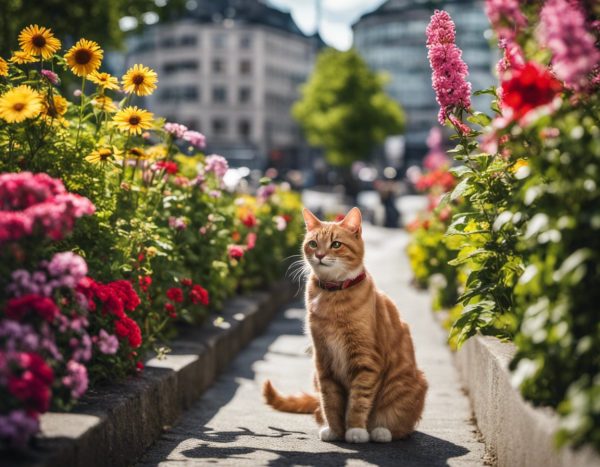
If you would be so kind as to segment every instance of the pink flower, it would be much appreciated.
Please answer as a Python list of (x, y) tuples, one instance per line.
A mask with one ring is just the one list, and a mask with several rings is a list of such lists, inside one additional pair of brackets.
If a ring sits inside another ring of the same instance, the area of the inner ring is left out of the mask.
[(454, 44), (455, 40), (455, 27), (451, 17), (446, 11), (435, 10), (434, 14), (431, 18), (430, 22), (426, 29), (427, 40), (426, 45), (429, 46), (441, 44)]
[(57, 86), (60, 82), (60, 80), (57, 74), (50, 70), (44, 69), (42, 69), (40, 73), (52, 84)]
[(214, 154), (206, 157), (205, 164), (205, 172), (213, 172), (220, 180), (224, 177), (227, 172), (228, 168), (228, 164), (227, 160), (223, 157), (219, 155)]
[(255, 248), (257, 239), (257, 234), (253, 232), (249, 232), (246, 237), (246, 242), (247, 250), (251, 250)]
[(76, 399), (78, 399), (87, 391), (88, 385), (88, 377), (87, 370), (85, 366), (71, 359), (67, 364), (67, 375), (62, 378), (62, 382), (66, 387), (71, 389), (71, 396)]
[(271, 183), (268, 184), (260, 187), (259, 187), (257, 191), (257, 196), (261, 201), (265, 202), (276, 192), (276, 188), (275, 184)]
[(447, 115), (459, 108), (464, 109), (470, 108), (470, 102), (471, 84), (465, 79), (468, 74), (467, 64), (462, 59), (462, 51), (454, 44), (455, 32), (454, 24), (447, 12), (436, 10), (427, 29), (427, 36), (428, 56), (432, 70), (432, 83), (440, 109), (437, 120), (444, 125)]
[(588, 76), (600, 62), (600, 51), (596, 48), (594, 35), (586, 28), (586, 18), (579, 2), (564, 0), (547, 0), (540, 13), (540, 41), (546, 45), (552, 52), (552, 67), (557, 77), (564, 81), (567, 86), (578, 91), (584, 90), (589, 82)]
[(466, 135), (470, 133), (472, 131), (470, 127), (469, 127), (453, 115), (451, 113), (448, 118), (452, 124), (461, 134)]
[(206, 138), (203, 134), (196, 131), (189, 130), (184, 132), (182, 138), (193, 146), (197, 148), (202, 149), (206, 146)]
[(177, 138), (184, 138), (185, 134), (188, 130), (188, 128), (184, 125), (176, 123), (168, 122), (163, 126), (164, 130), (172, 135)]
[(231, 259), (238, 259), (242, 258), (244, 254), (244, 248), (238, 245), (229, 245), (228, 248), (228, 254)]
[(519, 0), (486, 0), (485, 5), (485, 11), (491, 23), (496, 27), (500, 27), (504, 24), (510, 28), (516, 27), (521, 28), (527, 26), (527, 19), (521, 11), (519, 7)]
[(287, 222), (284, 216), (275, 216), (273, 219), (277, 230), (280, 231), (284, 231), (287, 226)]
[(171, 228), (177, 230), (185, 230), (187, 227), (187, 223), (185, 219), (181, 217), (177, 217), (171, 216), (168, 221), (170, 229)]
[(423, 161), (423, 166), (428, 170), (433, 171), (450, 164), (448, 157), (442, 148), (442, 130), (438, 127), (433, 127), (430, 131), (429, 135), (427, 139), (427, 143), (429, 150)]

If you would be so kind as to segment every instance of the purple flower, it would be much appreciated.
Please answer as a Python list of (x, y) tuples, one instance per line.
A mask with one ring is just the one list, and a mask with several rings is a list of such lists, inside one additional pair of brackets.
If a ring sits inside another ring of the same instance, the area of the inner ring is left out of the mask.
[(164, 130), (172, 135), (177, 138), (184, 138), (186, 132), (188, 132), (188, 128), (184, 125), (176, 123), (168, 122), (164, 124)]
[(18, 409), (13, 411), (6, 415), (0, 415), (0, 438), (8, 440), (9, 444), (14, 447), (24, 447), (32, 436), (39, 432), (40, 428), (39, 421), (35, 416), (30, 415), (29, 416), (25, 410)]
[(87, 265), (84, 259), (80, 256), (72, 252), (56, 253), (46, 267), (52, 279), (51, 283), (55, 288), (64, 287), (72, 289), (87, 275), (88, 271)]
[(117, 337), (108, 333), (103, 329), (101, 329), (98, 335), (96, 343), (99, 349), (103, 354), (107, 354), (112, 355), (116, 353), (119, 347), (119, 342)]
[(567, 86), (578, 91), (585, 89), (589, 83), (588, 76), (600, 62), (600, 52), (595, 46), (595, 39), (592, 33), (586, 28), (586, 19), (579, 2), (564, 0), (548, 0), (544, 5), (540, 13), (540, 28), (539, 33), (540, 41), (548, 47), (553, 53), (552, 62), (552, 67), (557, 77), (564, 81)]
[(72, 360), (67, 363), (67, 375), (62, 378), (62, 383), (67, 387), (71, 389), (71, 396), (76, 399), (79, 399), (86, 391), (88, 387), (88, 379), (87, 370), (85, 366), (73, 360)]
[(222, 179), (226, 173), (228, 169), (228, 161), (222, 156), (213, 154), (206, 157), (205, 164), (205, 172), (212, 172), (218, 177), (216, 178)]
[(458, 108), (469, 109), (471, 104), (470, 98), (471, 84), (465, 79), (468, 74), (467, 64), (462, 59), (462, 51), (454, 44), (455, 32), (454, 23), (447, 12), (436, 10), (427, 29), (427, 36), (428, 56), (432, 70), (432, 83), (440, 109), (437, 120), (443, 125), (449, 113)]
[(257, 191), (257, 195), (259, 199), (263, 201), (263, 202), (268, 200), (276, 191), (276, 187), (275, 184), (270, 183), (270, 184), (259, 187)]
[(191, 144), (191, 145), (201, 149), (206, 146), (206, 139), (203, 134), (196, 131), (189, 130), (184, 132), (183, 139)]
[(210, 197), (217, 199), (221, 197), (222, 195), (221, 191), (217, 190), (212, 190), (208, 193)]
[(84, 333), (79, 341), (74, 338), (71, 339), (71, 343), (76, 345), (72, 345), (75, 349), (72, 356), (73, 360), (80, 362), (83, 361), (89, 361), (92, 356), (92, 341), (88, 334)]
[(169, 225), (169, 227), (174, 229), (177, 230), (185, 230), (187, 227), (187, 223), (185, 219), (181, 217), (177, 217), (171, 216), (168, 221)]
[(42, 76), (47, 79), (50, 83), (54, 85), (58, 85), (60, 81), (60, 80), (57, 74), (50, 70), (44, 69), (42, 69), (41, 72)]

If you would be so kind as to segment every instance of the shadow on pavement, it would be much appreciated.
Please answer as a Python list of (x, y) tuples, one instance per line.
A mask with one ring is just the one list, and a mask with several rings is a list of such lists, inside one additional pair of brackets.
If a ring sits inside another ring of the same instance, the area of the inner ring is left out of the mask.
[[(260, 452), (275, 454), (277, 458), (269, 461), (266, 465), (273, 466), (296, 465), (310, 465), (314, 466), (331, 465), (343, 465), (352, 460), (363, 461), (373, 465), (386, 466), (448, 466), (448, 459), (462, 456), (469, 452), (466, 448), (436, 437), (431, 436), (421, 432), (415, 432), (406, 440), (396, 441), (389, 444), (359, 444), (333, 443), (337, 446), (345, 448), (344, 452), (327, 452), (289, 451), (273, 449), (230, 446), (232, 447), (215, 446), (208, 443), (229, 443), (238, 439), (242, 436), (279, 438), (306, 433), (290, 431), (268, 427), (278, 433), (270, 434), (260, 434), (254, 433), (246, 428), (241, 428), (234, 432), (210, 432), (196, 436), (199, 440), (208, 442), (181, 452), (191, 460), (206, 459), (208, 463), (214, 462), (218, 459), (250, 459), (250, 455)], [(299, 437), (295, 439), (307, 439)]]

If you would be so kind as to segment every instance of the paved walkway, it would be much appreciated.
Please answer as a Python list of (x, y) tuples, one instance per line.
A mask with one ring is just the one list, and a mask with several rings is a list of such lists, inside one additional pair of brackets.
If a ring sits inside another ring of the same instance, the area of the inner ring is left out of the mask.
[(303, 334), (304, 311), (300, 300), (283, 311), (264, 334), (252, 342), (192, 409), (146, 453), (139, 466), (223, 465), (228, 466), (345, 466), (383, 465), (388, 466), (444, 466), (483, 465), (483, 444), (477, 441), (468, 400), (461, 390), (458, 377), (445, 343), (445, 334), (434, 321), (429, 310), (429, 299), (426, 293), (418, 292), (409, 286), (410, 270), (404, 251), (408, 238), (405, 232), (369, 227), (364, 230), (367, 243), (367, 266), (380, 287), (396, 301), (404, 318), (411, 326), (419, 364), (426, 374), (430, 385), (424, 416), (416, 432), (409, 439), (386, 444), (353, 445), (342, 443), (325, 443), (318, 440), (317, 427), (311, 416), (288, 414), (274, 411), (263, 403), (260, 388), (263, 380), (270, 377), (278, 389), (285, 393), (311, 389), (312, 364), (304, 352), (309, 342)]

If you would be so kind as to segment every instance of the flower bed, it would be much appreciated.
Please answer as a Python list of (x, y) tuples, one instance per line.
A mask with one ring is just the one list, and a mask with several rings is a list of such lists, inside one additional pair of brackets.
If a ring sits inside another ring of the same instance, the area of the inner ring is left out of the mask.
[[(200, 324), (211, 310), (218, 310), (226, 298), (237, 292), (265, 286), (281, 275), (284, 259), (297, 250), (302, 226), (296, 215), (301, 204), (296, 194), (263, 178), (258, 190), (238, 193), (225, 189), (226, 158), (199, 153), (205, 144), (204, 136), (179, 124), (159, 119), (141, 107), (140, 97), (153, 93), (157, 85), (157, 73), (142, 65), (134, 65), (120, 80), (100, 70), (103, 52), (99, 45), (83, 38), (62, 56), (60, 42), (47, 27), (30, 26), (19, 34), (20, 49), (6, 61), (0, 58), (0, 290), (0, 443), (22, 448), (39, 429), (39, 415), (52, 408), (69, 409), (91, 385), (113, 381), (143, 370), (142, 358), (149, 350), (163, 356), (177, 320)], [(71, 103), (60, 80), (70, 73), (82, 80)]]
[(444, 267), (434, 271), (450, 278), (460, 277), (459, 297), (452, 313), (451, 339), (458, 345), (477, 333), (513, 340), (517, 350), (511, 365), (514, 383), (531, 403), (555, 407), (561, 419), (555, 440), (575, 446), (590, 443), (600, 451), (600, 362), (597, 357), (600, 340), (596, 307), (600, 280), (600, 189), (597, 182), (600, 163), (600, 64), (598, 7), (586, 2), (559, 0), (521, 4), (515, 1), (486, 1), (487, 12), (504, 54), (498, 64), (499, 86), (480, 91), (492, 95), (492, 114), (471, 110), (466, 66), (456, 45), (454, 25), (447, 12), (435, 12), (427, 32), (434, 86), (440, 107), (440, 123), (446, 123), (455, 130), (458, 145), (451, 152), (460, 164), (450, 170), (458, 177), (458, 185), (439, 203), (438, 211), (451, 206), (454, 215), (437, 245), (428, 249), (440, 262), (447, 261), (450, 248), (457, 257), (447, 263), (458, 268), (449, 274)]

